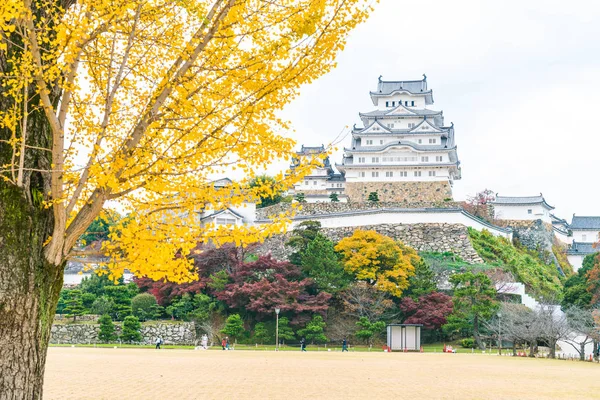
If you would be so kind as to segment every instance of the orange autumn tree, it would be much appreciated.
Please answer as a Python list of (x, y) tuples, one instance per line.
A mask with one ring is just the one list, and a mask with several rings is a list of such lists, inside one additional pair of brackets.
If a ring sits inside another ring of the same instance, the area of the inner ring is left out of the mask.
[(414, 274), (415, 266), (420, 259), (415, 250), (374, 231), (356, 230), (352, 236), (342, 239), (334, 249), (342, 254), (344, 267), (346, 271), (353, 274), (359, 280), (366, 281), (374, 285), (379, 290), (400, 298), (402, 293), (409, 285), (408, 278)]
[[(198, 212), (238, 205), (292, 185), (310, 169), (310, 164), (276, 176), (278, 187), (260, 185), (249, 188), (248, 181), (275, 159), (291, 157), (294, 142), (282, 134), (291, 128), (277, 113), (298, 95), (299, 88), (332, 69), (350, 31), (369, 15), (369, 0), (6, 0), (0, 8), (0, 187), (0, 390), (7, 398), (41, 398), (47, 343), (67, 259), (78, 255), (74, 246), (91, 222), (113, 203), (129, 217), (112, 229), (111, 242), (102, 248), (111, 258), (108, 272), (115, 278), (126, 268), (138, 275), (183, 282), (196, 278), (187, 256), (199, 241), (247, 243), (284, 228), (285, 216), (262, 228), (213, 229), (199, 223)], [(210, 181), (233, 169), (248, 177), (225, 190), (215, 190)]]

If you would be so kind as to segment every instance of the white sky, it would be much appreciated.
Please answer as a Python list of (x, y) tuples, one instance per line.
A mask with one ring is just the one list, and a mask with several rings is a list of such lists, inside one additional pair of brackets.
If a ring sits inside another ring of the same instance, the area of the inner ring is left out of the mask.
[[(454, 185), (454, 199), (461, 199), (487, 187), (503, 195), (537, 195), (541, 191), (559, 216), (570, 220), (573, 213), (580, 215), (600, 215), (600, 131), (598, 122), (600, 86), (600, 2), (589, 0), (556, 1), (552, 0), (457, 1), (439, 0), (419, 1), (381, 0), (369, 20), (353, 32), (344, 51), (338, 58), (338, 67), (311, 85), (303, 88), (301, 96), (284, 111), (284, 116), (292, 121), (298, 146), (329, 144), (345, 126), (361, 123), (357, 112), (374, 110), (368, 91), (376, 89), (378, 76), (382, 74), (384, 80), (419, 80), (425, 72), (436, 102), (430, 108), (444, 111), (445, 123), (454, 122), (463, 178)], [(341, 147), (351, 144), (348, 136), (340, 146), (340, 151), (332, 157), (332, 162), (341, 162)]]

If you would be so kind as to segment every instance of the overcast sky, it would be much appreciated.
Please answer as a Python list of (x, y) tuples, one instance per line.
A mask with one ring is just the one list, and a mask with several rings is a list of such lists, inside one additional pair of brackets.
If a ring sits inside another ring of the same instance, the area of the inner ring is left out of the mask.
[[(454, 122), (463, 179), (454, 183), (454, 198), (460, 199), (488, 187), (502, 195), (535, 195), (541, 192), (559, 216), (570, 220), (573, 213), (580, 215), (600, 215), (600, 100), (600, 1), (513, 0), (495, 1), (417, 1), (381, 0), (369, 20), (354, 31), (344, 52), (339, 55), (337, 68), (311, 85), (303, 88), (301, 96), (285, 110), (284, 116), (292, 121), (298, 146), (329, 144), (343, 128), (360, 122), (357, 112), (374, 110), (368, 91), (376, 89), (378, 76), (382, 74), (384, 80), (419, 80), (425, 72), (436, 102), (430, 108), (444, 111), (445, 123)], [(341, 150), (332, 161), (341, 163)], [(349, 146), (350, 140), (348, 136), (340, 147)]]

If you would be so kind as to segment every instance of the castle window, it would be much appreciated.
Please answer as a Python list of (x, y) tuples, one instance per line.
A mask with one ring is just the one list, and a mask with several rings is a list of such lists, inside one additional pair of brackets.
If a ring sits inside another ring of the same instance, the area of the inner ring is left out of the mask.
[(429, 171), (429, 176), (431, 177), (435, 177), (436, 175), (436, 171)]
[(229, 218), (216, 218), (216, 224), (219, 225), (235, 225), (236, 221), (235, 219)]
[(386, 107), (389, 107), (389, 101), (386, 101)]
[(340, 183), (338, 183), (337, 186), (338, 188), (342, 188), (344, 186)]
[(428, 162), (429, 160), (428, 156), (422, 156), (421, 159), (422, 162)]
[(380, 144), (383, 145), (384, 144), (384, 140), (380, 140)]
[(415, 102), (413, 101), (411, 101), (411, 106), (415, 106)]
[(415, 127), (415, 123), (408, 123), (408, 127), (410, 128), (414, 128)]
[(379, 172), (375, 171), (372, 172), (372, 177), (379, 177)]
[(392, 107), (395, 107), (395, 101), (392, 101)]
[(414, 176), (416, 177), (420, 177), (421, 175), (421, 171), (414, 171)]
[(305, 180), (304, 183), (306, 185), (310, 184), (308, 182), (308, 181)]
[(316, 180), (312, 183), (315, 185), (317, 185), (318, 182)]
[(422, 139), (418, 139), (418, 144), (422, 144)]
[(391, 123), (387, 125), (389, 129), (390, 128), (394, 128), (394, 124), (392, 123)]
[(429, 144), (434, 144), (438, 141), (434, 138), (433, 139), (429, 139)]
[(528, 214), (532, 214), (532, 209), (529, 209), (527, 210)]
[(365, 162), (365, 157), (359, 157), (358, 160), (359, 163), (365, 163), (366, 161)]
[(443, 156), (436, 156), (436, 161), (438, 162), (442, 162), (443, 160)]
[(400, 171), (399, 174), (400, 177), (407, 177), (408, 173), (407, 175), (407, 171)]
[(366, 175), (367, 174), (363, 171), (361, 172), (359, 172), (359, 177), (365, 177)]
[(372, 145), (373, 144), (373, 140), (366, 140), (366, 144), (368, 145)]
[(372, 157), (372, 163), (379, 163), (379, 157)]
[(408, 106), (408, 101), (405, 101), (405, 106)]
[(393, 172), (391, 171), (387, 171), (386, 173), (386, 177), (393, 177)]

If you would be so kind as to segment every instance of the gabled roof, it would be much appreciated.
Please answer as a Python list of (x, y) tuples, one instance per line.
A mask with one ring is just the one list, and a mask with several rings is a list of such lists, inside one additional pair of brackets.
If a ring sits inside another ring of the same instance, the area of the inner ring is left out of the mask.
[(384, 81), (379, 78), (378, 86), (376, 92), (370, 92), (371, 97), (374, 104), (377, 105), (377, 98), (391, 95), (398, 92), (405, 92), (415, 95), (425, 95), (426, 104), (433, 104), (433, 100), (432, 91), (427, 89), (427, 83), (425, 75), (422, 80), (402, 81)]
[(364, 113), (359, 113), (359, 117), (373, 117), (396, 116), (404, 116), (408, 115), (421, 116), (430, 116), (439, 115), (443, 113), (442, 111), (438, 111), (426, 109), (420, 109), (408, 107), (401, 105), (394, 108), (382, 110), (376, 110)]
[(583, 256), (600, 252), (600, 247), (594, 247), (594, 243), (573, 242), (571, 246), (567, 251), (567, 255), (583, 255)]
[(232, 180), (226, 177), (211, 182), (214, 188), (221, 188), (229, 186), (234, 182)]
[(384, 129), (383, 130), (383, 132), (387, 133), (391, 133), (391, 130), (383, 125), (377, 120), (374, 120), (370, 125), (366, 127), (361, 131), (359, 132), (364, 133), (369, 133), (375, 131), (379, 132), (382, 129), (375, 129), (375, 127)]
[(443, 132), (443, 130), (437, 127), (430, 122), (432, 121), (425, 118), (424, 120), (410, 130), (409, 132), (413, 133), (414, 132), (423, 132), (421, 131), (429, 132), (433, 132), (431, 131), (438, 133)]
[(213, 218), (226, 212), (231, 214), (237, 218), (243, 220), (244, 218), (243, 216), (229, 208), (226, 208), (213, 213), (202, 218), (201, 219), (201, 220), (205, 220), (209, 218)]
[(573, 215), (572, 220), (570, 227), (571, 229), (580, 230), (600, 230), (600, 216), (577, 216)]
[(489, 203), (491, 204), (513, 206), (528, 205), (532, 205), (541, 204), (551, 210), (555, 208), (551, 206), (544, 199), (542, 193), (538, 196), (523, 196), (519, 197), (503, 196), (499, 196), (497, 195), (495, 200)]
[(302, 145), (301, 149), (298, 153), (297, 151), (296, 154), (301, 155), (307, 155), (320, 154), (325, 152), (325, 147), (324, 145), (318, 146), (306, 146)]

